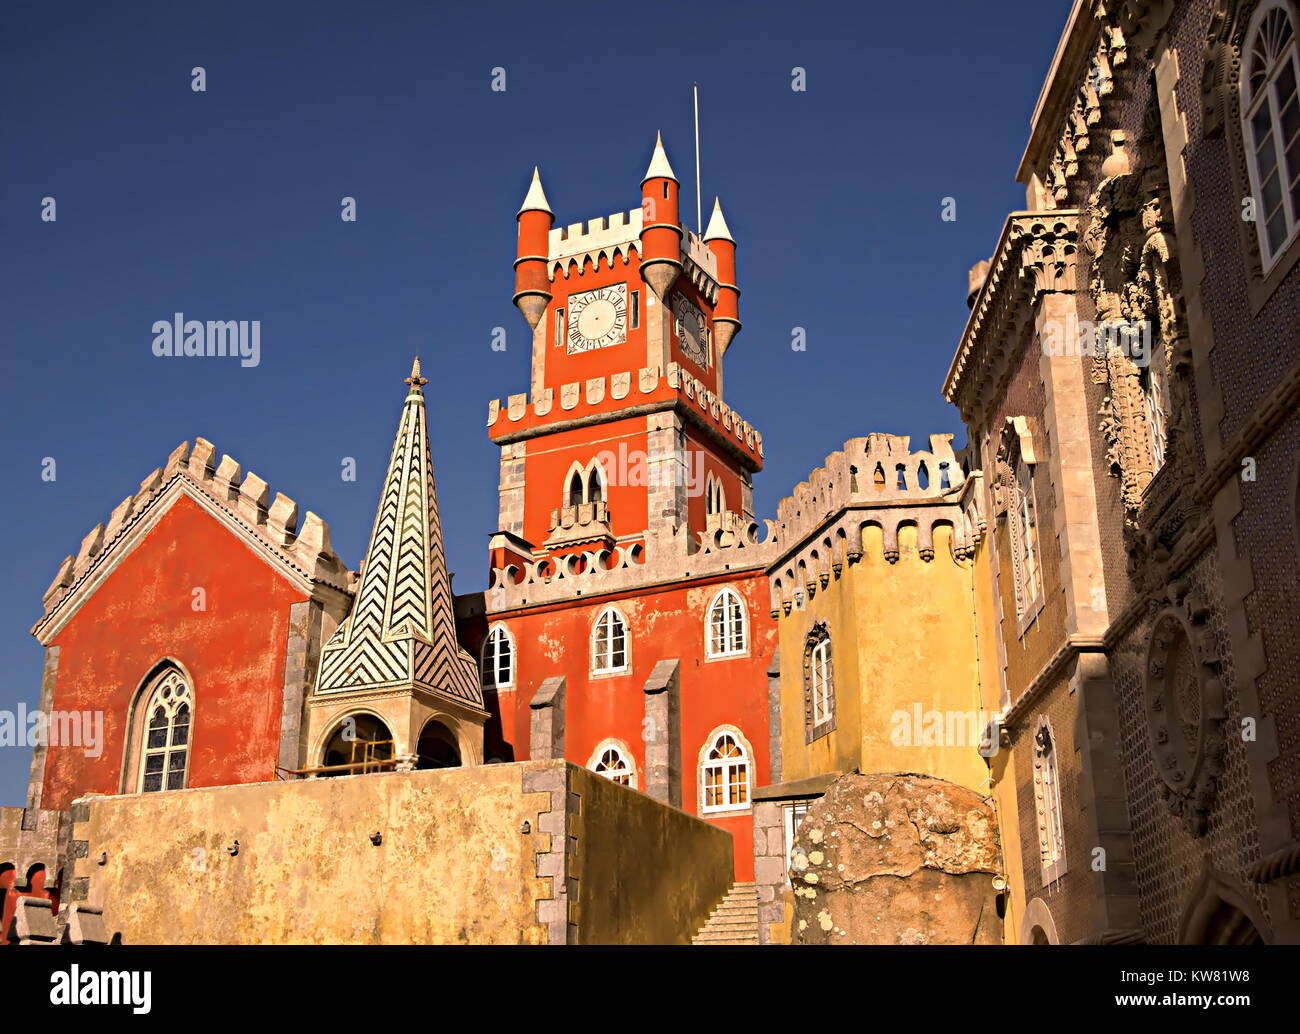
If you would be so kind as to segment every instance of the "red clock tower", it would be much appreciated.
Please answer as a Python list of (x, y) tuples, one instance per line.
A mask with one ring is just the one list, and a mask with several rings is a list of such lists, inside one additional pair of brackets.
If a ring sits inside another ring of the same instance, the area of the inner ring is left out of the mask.
[(536, 169), (520, 212), (514, 300), (532, 332), (531, 391), (489, 405), (489, 436), (501, 448), (499, 525), (490, 543), (491, 586), (485, 594), (483, 674), (489, 706), (501, 719), (490, 727), (486, 756), (503, 760), (561, 756), (717, 822), (734, 833), (739, 879), (753, 871), (749, 813), (752, 789), (769, 781), (767, 674), (776, 644), (764, 563), (768, 552), (752, 524), (752, 476), (762, 465), (762, 437), (722, 400), (723, 360), (740, 327), (734, 241), (717, 202), (703, 238), (681, 224), (680, 185), (659, 139), (641, 183), (639, 208), (558, 228)]

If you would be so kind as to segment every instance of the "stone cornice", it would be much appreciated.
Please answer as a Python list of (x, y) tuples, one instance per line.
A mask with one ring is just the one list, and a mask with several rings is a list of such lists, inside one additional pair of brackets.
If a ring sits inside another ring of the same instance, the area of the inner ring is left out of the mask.
[(1075, 292), (1079, 212), (1073, 209), (1010, 213), (1003, 229), (986, 279), (977, 296), (942, 389), (945, 400), (957, 405), (968, 427), (993, 403), (1007, 382), (1036, 301), (1047, 293), (1071, 293)]

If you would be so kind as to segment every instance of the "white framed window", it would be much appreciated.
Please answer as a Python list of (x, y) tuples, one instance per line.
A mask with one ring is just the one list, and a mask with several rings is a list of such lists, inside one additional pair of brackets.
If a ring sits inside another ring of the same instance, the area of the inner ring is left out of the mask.
[(750, 807), (750, 786), (751, 772), (750, 755), (745, 742), (737, 730), (724, 728), (712, 733), (701, 755), (701, 813), (744, 810)]
[(829, 720), (832, 712), (833, 686), (830, 639), (826, 638), (813, 647), (810, 663), (813, 721), (814, 725), (819, 725)]
[(631, 754), (622, 742), (615, 740), (605, 740), (597, 747), (589, 762), (588, 768), (616, 783), (635, 789), (637, 785), (635, 767)]
[(1244, 41), (1240, 88), (1243, 136), (1255, 205), (1255, 219), (1264, 270), (1269, 270), (1300, 228), (1300, 92), (1297, 87), (1300, 73), (1295, 27), (1289, 5), (1283, 0), (1264, 0), (1254, 12)]
[(607, 607), (600, 614), (593, 628), (592, 639), (592, 674), (600, 674), (626, 671), (629, 665), (629, 639), (627, 622), (621, 613), (613, 607)]
[(566, 473), (564, 493), (565, 505), (571, 507), (590, 502), (594, 503), (603, 501), (607, 494), (607, 479), (600, 461), (594, 459), (584, 467), (575, 461)]
[(831, 636), (828, 623), (819, 620), (814, 623), (805, 640), (803, 655), (804, 705), (805, 721), (805, 740), (808, 744), (836, 729), (835, 714), (835, 685)]
[(810, 801), (796, 801), (782, 805), (783, 819), (785, 855), (786, 859), (786, 876), (788, 884), (791, 865), (792, 853), (797, 832), (810, 806)]
[(724, 657), (744, 654), (746, 650), (746, 612), (742, 600), (736, 592), (729, 588), (724, 588), (716, 594), (707, 612), (706, 630), (707, 634), (707, 657)]
[(192, 724), (192, 695), (189, 686), (180, 670), (170, 669), (160, 678), (152, 691), (144, 715), (144, 726), (138, 792), (183, 789), (188, 783), (190, 732)]
[(481, 666), (483, 686), (487, 688), (511, 688), (514, 683), (515, 652), (513, 638), (504, 625), (496, 624), (491, 629), (483, 645)]
[(555, 334), (554, 341), (555, 347), (565, 343), (566, 337), (566, 330), (565, 309), (559, 306), (555, 311)]
[(1015, 558), (1016, 593), (1019, 616), (1025, 617), (1038, 598), (1041, 590), (1038, 525), (1033, 479), (1034, 466), (1020, 458), (1016, 462), (1013, 487), (1014, 500), (1013, 531)]
[(1043, 885), (1049, 885), (1065, 873), (1065, 858), (1063, 820), (1060, 793), (1060, 778), (1051, 724), (1046, 717), (1041, 717), (1034, 737), (1033, 758), (1035, 803), (1040, 849), (1040, 856)]

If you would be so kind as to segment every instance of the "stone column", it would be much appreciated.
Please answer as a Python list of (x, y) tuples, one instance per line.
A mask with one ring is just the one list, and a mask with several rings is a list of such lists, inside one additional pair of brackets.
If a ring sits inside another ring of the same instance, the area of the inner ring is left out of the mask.
[(530, 730), (530, 760), (564, 759), (565, 745), (565, 679), (562, 675), (545, 679), (530, 702), (531, 713)]
[(656, 663), (644, 687), (645, 701), (644, 737), (645, 741), (645, 792), (655, 799), (676, 807), (681, 807), (680, 690), (680, 664), (678, 659), (665, 659)]

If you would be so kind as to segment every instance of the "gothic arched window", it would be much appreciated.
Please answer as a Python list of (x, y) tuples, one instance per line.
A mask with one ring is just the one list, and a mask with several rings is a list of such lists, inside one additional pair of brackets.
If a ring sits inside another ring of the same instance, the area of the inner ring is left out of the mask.
[(1033, 762), (1035, 805), (1039, 838), (1042, 882), (1045, 886), (1053, 882), (1065, 873), (1065, 849), (1058, 763), (1050, 722), (1045, 718), (1041, 718), (1033, 741)]
[(144, 725), (139, 766), (139, 792), (184, 789), (188, 781), (193, 702), (191, 691), (186, 679), (178, 669), (170, 668), (158, 678), (148, 696), (148, 702), (143, 712)]
[(743, 654), (746, 648), (746, 627), (745, 608), (738, 594), (729, 587), (720, 591), (714, 598), (709, 608), (707, 618), (707, 656), (720, 657)]
[(814, 624), (805, 642), (804, 655), (804, 689), (806, 742), (810, 742), (832, 731), (835, 727), (835, 689), (831, 639), (828, 626), (823, 620)]
[(493, 626), (483, 646), (482, 657), (482, 682), (485, 687), (507, 688), (514, 684), (514, 640), (504, 625), (498, 624)]
[(592, 635), (592, 674), (598, 674), (625, 671), (628, 667), (628, 629), (626, 619), (614, 607), (608, 607), (602, 611), (595, 624)]
[(701, 758), (701, 813), (748, 808), (750, 799), (750, 770), (749, 755), (744, 742), (737, 731), (723, 727), (711, 734)]
[(567, 506), (577, 506), (584, 502), (584, 498), (585, 492), (583, 479), (580, 471), (574, 471), (570, 479), (567, 497)]
[(588, 766), (591, 770), (618, 784), (635, 788), (636, 784), (635, 769), (629, 753), (623, 744), (614, 740), (606, 740), (597, 747)]
[(1300, 228), (1300, 70), (1294, 21), (1286, 0), (1264, 0), (1254, 13), (1245, 38), (1241, 76), (1241, 108), (1244, 139), (1256, 207), (1255, 217), (1264, 269), (1266, 273)]
[(711, 515), (722, 513), (726, 509), (724, 489), (721, 480), (711, 473), (706, 477), (706, 514)]

